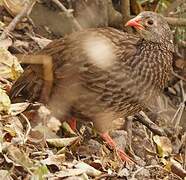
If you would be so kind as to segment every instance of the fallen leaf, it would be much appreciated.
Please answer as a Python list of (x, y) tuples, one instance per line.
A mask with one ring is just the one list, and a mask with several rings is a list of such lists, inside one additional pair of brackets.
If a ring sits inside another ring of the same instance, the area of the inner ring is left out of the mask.
[(0, 77), (3, 78), (7, 79), (16, 80), (23, 72), (23, 70), (16, 57), (12, 55), (9, 51), (4, 48), (0, 48)]
[(172, 153), (172, 146), (171, 142), (167, 137), (163, 136), (160, 136), (156, 135), (152, 137), (154, 138), (153, 139), (157, 146), (157, 150), (160, 157), (163, 158), (167, 157), (168, 156)]
[(73, 137), (69, 138), (59, 138), (51, 139), (47, 139), (45, 140), (49, 143), (48, 144), (58, 148), (63, 148), (61, 147), (69, 146), (76, 142), (79, 138), (80, 137)]
[(178, 175), (179, 177), (184, 178), (186, 177), (186, 171), (180, 163), (172, 158), (170, 158), (170, 162), (172, 163), (171, 168), (171, 172), (172, 172)]
[(35, 37), (31, 35), (29, 35), (30, 37), (31, 38), (38, 44), (41, 49), (42, 49), (47, 46), (51, 41), (52, 43), (52, 41), (46, 38), (41, 37), (43, 38), (41, 38)]
[(95, 177), (99, 176), (103, 173), (102, 172), (85, 163), (84, 162), (80, 162), (78, 163), (74, 166), (78, 169), (86, 170), (85, 171), (85, 173), (90, 176)]
[(6, 133), (7, 131), (9, 135), (11, 135), (10, 139), (12, 137), (11, 141), (12, 143), (21, 144), (25, 142), (24, 128), (20, 120), (17, 116), (12, 116), (14, 117), (9, 116), (11, 117), (7, 119), (8, 121), (8, 123), (3, 127), (5, 128), (3, 128)]
[(25, 103), (15, 103), (10, 105), (10, 114), (13, 116), (15, 116), (21, 113), (27, 109), (27, 107), (31, 104), (27, 102), (23, 102)]
[(64, 163), (65, 159), (65, 154), (60, 154), (58, 155), (49, 155), (47, 159), (41, 160), (41, 164), (42, 163), (45, 165), (55, 165), (59, 167), (59, 169), (62, 164), (63, 161)]
[(42, 165), (44, 166), (40, 166), (34, 171), (34, 175), (30, 178), (33, 180), (41, 180), (45, 178), (43, 177), (49, 173), (49, 171), (46, 165)]
[(13, 43), (13, 46), (17, 48), (22, 47), (26, 48), (24, 49), (29, 48), (29, 43), (25, 41), (17, 40)]
[(130, 174), (128, 169), (126, 168), (124, 168), (118, 172), (118, 176), (121, 177), (128, 177)]
[(25, 1), (21, 0), (15, 0), (17, 1), (13, 0), (3, 0), (3, 4), (6, 10), (13, 16), (15, 16), (21, 12), (24, 6)]
[(61, 121), (60, 121), (54, 117), (52, 117), (48, 120), (47, 125), (47, 127), (52, 131), (57, 133), (60, 129), (61, 125)]
[(167, 160), (163, 158), (161, 159), (161, 163), (165, 164), (164, 165), (164, 169), (169, 172), (171, 172), (182, 178), (186, 177), (186, 171), (179, 162), (175, 160), (172, 158), (169, 159), (171, 160)]
[(14, 179), (10, 176), (10, 172), (6, 170), (0, 170), (0, 179), (3, 180), (12, 180)]
[(40, 144), (44, 144), (44, 134), (41, 132), (37, 130), (33, 129), (32, 129), (29, 134), (28, 139), (30, 142), (37, 144), (39, 143)]
[(58, 137), (55, 132), (51, 131), (46, 125), (42, 125), (42, 123), (39, 123), (38, 125), (31, 129), (33, 130), (31, 131), (32, 133), (30, 137), (32, 139), (33, 137), (33, 141), (35, 139), (37, 143), (37, 140), (41, 140), (42, 136), (44, 139), (57, 139)]
[(18, 164), (26, 168), (27, 169), (33, 168), (34, 166), (33, 162), (31, 160), (28, 155), (24, 152), (22, 151), (18, 148), (12, 145), (11, 144), (8, 148), (8, 153), (9, 157), (13, 162), (14, 163)]
[(63, 122), (62, 127), (64, 131), (65, 132), (75, 135), (77, 134), (75, 133), (67, 122)]
[(10, 108), (11, 102), (8, 95), (7, 95), (5, 90), (1, 89), (1, 86), (0, 89), (0, 113), (7, 113), (8, 115)]
[(17, 136), (16, 135), (16, 132), (13, 128), (5, 126), (3, 129), (3, 130), (7, 132), (13, 137)]
[(63, 178), (73, 176), (78, 176), (86, 172), (84, 171), (86, 170), (80, 169), (65, 169), (67, 170), (63, 170), (55, 174), (55, 176), (60, 177), (58, 178)]
[[(4, 39), (0, 40), (0, 48), (8, 49), (8, 46), (9, 48), (12, 44), (12, 40), (9, 38)], [(1, 22), (0, 21), (0, 23), (1, 23)], [(1, 26), (1, 25), (0, 24), (0, 26)]]

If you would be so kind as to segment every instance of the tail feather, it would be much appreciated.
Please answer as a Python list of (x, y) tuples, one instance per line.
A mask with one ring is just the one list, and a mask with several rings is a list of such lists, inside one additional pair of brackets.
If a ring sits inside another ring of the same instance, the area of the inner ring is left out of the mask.
[(28, 66), (30, 67), (26, 68), (24, 72), (20, 78), (14, 83), (10, 92), (9, 95), (12, 102), (21, 102), (26, 100), (31, 101), (31, 102), (36, 101), (40, 98), (40, 94), (42, 89), (43, 81), (41, 77), (39, 77), (37, 72), (33, 70), (32, 66)]

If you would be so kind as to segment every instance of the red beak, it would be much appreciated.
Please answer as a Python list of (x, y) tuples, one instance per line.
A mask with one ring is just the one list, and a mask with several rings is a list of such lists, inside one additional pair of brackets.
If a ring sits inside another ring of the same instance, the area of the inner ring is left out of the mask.
[(144, 29), (144, 26), (140, 24), (141, 20), (139, 17), (136, 17), (128, 21), (125, 25), (126, 26), (130, 26), (136, 28), (140, 30)]

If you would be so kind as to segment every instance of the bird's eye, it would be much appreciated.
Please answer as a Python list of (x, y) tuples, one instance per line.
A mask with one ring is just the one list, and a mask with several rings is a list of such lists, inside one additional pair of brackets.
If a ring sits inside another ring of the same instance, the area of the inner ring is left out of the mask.
[(148, 24), (146, 25), (150, 25), (150, 26), (154, 24), (153, 20), (149, 19), (149, 21), (148, 19), (146, 23)]

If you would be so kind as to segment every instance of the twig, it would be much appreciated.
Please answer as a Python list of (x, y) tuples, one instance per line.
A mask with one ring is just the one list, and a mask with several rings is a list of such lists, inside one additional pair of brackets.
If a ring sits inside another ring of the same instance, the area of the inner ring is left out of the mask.
[[(185, 131), (181, 138), (181, 146), (186, 147), (186, 133)], [(186, 169), (186, 148), (184, 148), (183, 161), (183, 169)]]
[(165, 18), (170, 25), (177, 26), (186, 26), (186, 18), (177, 18), (169, 17), (165, 17)]
[(112, 0), (108, 0), (108, 13), (109, 25), (116, 27), (123, 27), (122, 24), (123, 20), (122, 22), (122, 14), (116, 10), (115, 9), (113, 6)]
[(124, 126), (124, 130), (128, 131), (127, 132), (127, 139), (128, 137), (127, 141), (130, 149), (133, 151), (132, 148), (131, 144), (132, 140), (132, 131), (133, 117), (129, 116), (126, 120)]
[(173, 75), (181, 80), (186, 82), (186, 79), (178, 74), (172, 70), (172, 75)]
[(14, 30), (18, 22), (20, 22), (22, 18), (27, 16), (29, 14), (27, 13), (31, 11), (30, 10), (33, 6), (33, 5), (35, 2), (35, 0), (32, 0), (30, 3), (26, 0), (25, 1), (25, 3), (23, 8), (21, 12), (16, 16), (15, 17), (11, 22), (4, 30), (0, 37), (0, 40), (2, 40), (6, 38), (7, 38), (7, 37), (10, 33), (10, 32)]
[(20, 114), (22, 117), (26, 122), (27, 124), (27, 129), (25, 135), (23, 144), (24, 142), (25, 144), (28, 138), (28, 136), (31, 130), (31, 126), (29, 121), (26, 116), (22, 113)]
[(182, 168), (183, 167), (179, 165), (181, 164), (177, 163), (174, 159), (171, 161), (171, 172), (172, 172), (178, 176), (182, 178), (185, 178), (186, 176), (186, 170)]
[(149, 119), (143, 111), (140, 111), (139, 115), (136, 115), (137, 118), (135, 119), (144, 125), (149, 129), (155, 134), (162, 136), (166, 136), (166, 134), (163, 129), (162, 129), (159, 127), (153, 122)]
[(184, 47), (185, 49), (186, 47), (186, 41), (182, 40), (179, 40), (178, 43), (179, 45)]
[(126, 21), (130, 18), (130, 0), (121, 0), (121, 11), (123, 16), (123, 20), (127, 20)]
[(110, 174), (104, 173), (106, 174), (103, 174), (93, 179), (96, 180), (97, 180), (109, 178), (113, 178), (113, 179), (118, 176), (115, 174)]
[[(177, 176), (175, 177), (184, 178), (185, 176), (185, 170), (182, 169), (173, 164), (171, 164), (171, 169), (172, 173), (173, 173)], [(138, 169), (133, 173), (132, 178), (132, 179), (135, 178), (135, 177), (138, 173), (144, 169), (159, 168), (164, 171), (168, 171), (167, 170), (159, 165), (150, 165), (148, 166), (142, 167)]]
[(166, 17), (167, 16), (169, 15), (169, 12), (171, 12), (175, 10), (175, 8), (181, 5), (182, 2), (183, 4), (183, 0), (176, 0), (171, 3), (169, 5), (165, 10), (163, 13)]
[(59, 0), (52, 0), (60, 9), (66, 13), (67, 17), (71, 19), (74, 25), (77, 30), (82, 30), (83, 29), (79, 23), (74, 17), (72, 13), (72, 10), (67, 9)]
[(141, 167), (135, 171), (132, 176), (132, 179), (134, 179), (137, 174), (144, 169), (146, 168), (143, 167)]
[[(185, 147), (184, 156), (184, 163), (182, 164), (184, 164), (183, 168), (186, 169), (186, 149)], [(184, 145), (186, 148), (186, 137), (184, 141)], [(186, 136), (186, 131), (184, 135)]]
[[(123, 17), (124, 24), (127, 20), (134, 18), (135, 17), (131, 15), (130, 12), (130, 0), (121, 0), (121, 10)], [(186, 18), (179, 18), (169, 17), (165, 17), (165, 18), (170, 25), (177, 26), (186, 26)]]

